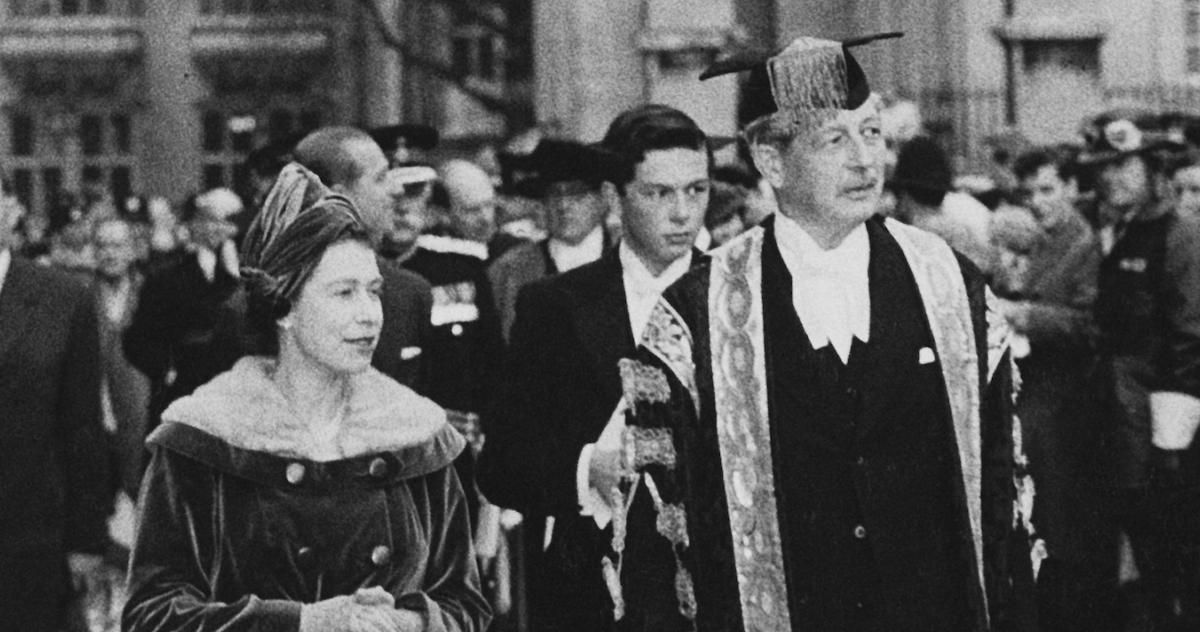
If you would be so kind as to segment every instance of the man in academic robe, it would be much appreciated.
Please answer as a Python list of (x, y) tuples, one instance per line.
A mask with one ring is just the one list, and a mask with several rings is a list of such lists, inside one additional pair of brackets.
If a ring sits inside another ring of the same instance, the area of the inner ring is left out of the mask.
[(532, 154), (519, 160), (535, 175), (516, 184), (527, 194), (540, 199), (546, 211), (548, 238), (534, 242), (526, 242), (513, 247), (489, 265), (488, 273), (506, 339), (512, 326), (518, 291), (532, 281), (576, 268), (599, 259), (609, 244), (602, 224), (608, 210), (601, 191), (602, 182), (612, 179), (615, 157), (600, 148), (571, 141), (548, 139), (540, 142)]
[[(698, 630), (980, 631), (1033, 629), (1031, 547), (1019, 505), (1019, 428), (1012, 423), (1011, 363), (1001, 318), (987, 310), (988, 290), (978, 270), (935, 235), (873, 216), (883, 187), (883, 147), (878, 108), (849, 49), (878, 37), (842, 42), (802, 37), (774, 56), (720, 62), (702, 77), (750, 69), (747, 96), (762, 103), (761, 115), (745, 129), (756, 165), (777, 191), (779, 213), (721, 248), (668, 289), (649, 317), (637, 354), (621, 366), (628, 415), (622, 464), (628, 469), (614, 506), (648, 494), (658, 512), (657, 531), (674, 546), (676, 598), (661, 606), (678, 610)], [(635, 598), (657, 562), (632, 550), (638, 539), (631, 514), (626, 542), (614, 541), (614, 594)]]
[[(604, 582), (604, 555), (612, 536), (611, 511), (596, 495), (617, 481), (620, 433), (605, 427), (622, 395), (616, 361), (630, 351), (661, 291), (687, 270), (698, 254), (692, 245), (703, 220), (708, 198), (710, 159), (703, 132), (684, 113), (662, 106), (641, 106), (616, 117), (601, 146), (624, 156), (629, 165), (601, 186), (605, 201), (621, 211), (624, 238), (621, 244), (596, 261), (525, 286), (519, 293), (506, 365), (480, 463), (480, 485), (491, 502), (523, 512), (528, 528), (525, 534), (531, 630), (612, 630), (616, 609)], [(669, 546), (647, 540), (668, 561), (672, 559)], [(672, 590), (657, 590), (663, 601), (671, 598)], [(648, 504), (643, 515), (651, 520)]]

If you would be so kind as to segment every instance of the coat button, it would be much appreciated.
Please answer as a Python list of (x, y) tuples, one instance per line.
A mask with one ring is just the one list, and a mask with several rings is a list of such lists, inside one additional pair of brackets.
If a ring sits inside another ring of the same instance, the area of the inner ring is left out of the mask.
[(867, 535), (866, 528), (862, 525), (858, 525), (854, 528), (853, 533), (855, 538), (861, 540), (865, 539)]
[(373, 564), (379, 567), (385, 566), (390, 561), (391, 553), (389, 547), (381, 545), (374, 548), (371, 553), (371, 560)]
[(295, 462), (289, 464), (286, 469), (286, 480), (293, 485), (299, 485), (304, 479), (306, 473), (305, 466), (300, 463)]
[(381, 457), (377, 457), (370, 462), (368, 471), (371, 476), (377, 478), (382, 478), (386, 476), (388, 472), (387, 462)]
[(462, 336), (464, 329), (461, 324), (455, 323), (450, 330), (452, 336), (457, 337)]
[(312, 548), (307, 546), (304, 546), (299, 549), (296, 554), (296, 560), (298, 565), (303, 568), (309, 569), (313, 567), (315, 562), (315, 554)]

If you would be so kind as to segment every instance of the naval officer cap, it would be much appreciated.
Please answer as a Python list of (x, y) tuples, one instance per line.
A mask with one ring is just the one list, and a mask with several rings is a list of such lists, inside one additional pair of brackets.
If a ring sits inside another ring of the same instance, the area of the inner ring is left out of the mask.
[(434, 149), (439, 141), (439, 134), (437, 129), (428, 125), (403, 123), (399, 124), (372, 128), (367, 132), (387, 154), (393, 153), (402, 146), (406, 148), (427, 151)]
[(852, 48), (882, 40), (902, 37), (902, 32), (884, 32), (841, 41), (800, 36), (780, 51), (751, 50), (738, 52), (715, 62), (700, 75), (701, 80), (728, 74), (749, 72), (743, 91), (743, 116), (748, 122), (778, 112), (786, 113), (796, 124), (812, 124), (814, 113), (857, 109), (870, 97), (870, 88), (864, 70), (851, 53)]

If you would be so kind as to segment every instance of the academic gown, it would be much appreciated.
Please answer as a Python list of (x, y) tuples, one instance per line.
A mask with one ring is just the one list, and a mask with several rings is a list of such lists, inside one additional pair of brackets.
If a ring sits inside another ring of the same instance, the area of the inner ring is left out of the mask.
[[(772, 221), (731, 243), (668, 290), (654, 313), (635, 359), (624, 364), (626, 398), (633, 401), (626, 438), (628, 463), (644, 474), (660, 516), (656, 530), (676, 547), (676, 600), (661, 607), (678, 610), (700, 630), (994, 630), (1029, 629), (1033, 625), (1031, 561), (1026, 521), (1017, 513), (1019, 430), (1012, 425), (1011, 365), (995, 319), (989, 328), (984, 280), (975, 268), (930, 235), (875, 218), (868, 223), (870, 242), (871, 335), (869, 343), (856, 342), (846, 367), (829, 348), (814, 351), (790, 302), (791, 280), (776, 247)], [(621, 569), (616, 593), (637, 596), (654, 563), (627, 552), (614, 558)], [(651, 537), (630, 527), (627, 541)]]

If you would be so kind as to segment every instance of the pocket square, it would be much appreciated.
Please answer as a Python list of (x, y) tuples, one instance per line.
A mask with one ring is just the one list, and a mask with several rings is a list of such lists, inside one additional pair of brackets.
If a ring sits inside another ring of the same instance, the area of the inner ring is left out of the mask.
[(401, 348), (400, 357), (403, 360), (407, 360), (412, 359), (418, 356), (422, 353), (422, 348), (417, 346), (410, 346)]
[(918, 363), (922, 365), (932, 364), (935, 360), (935, 355), (933, 349), (926, 347), (919, 348), (918, 357)]

